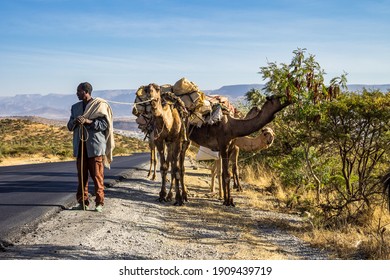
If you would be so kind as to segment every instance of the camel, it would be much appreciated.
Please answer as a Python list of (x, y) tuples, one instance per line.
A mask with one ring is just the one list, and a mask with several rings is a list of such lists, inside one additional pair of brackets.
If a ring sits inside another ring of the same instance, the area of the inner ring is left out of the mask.
[[(160, 94), (160, 87), (155, 84), (150, 84), (144, 88), (151, 98), (151, 111), (154, 118), (154, 142), (160, 157), (160, 169), (162, 181), (161, 190), (159, 194), (159, 202), (170, 200), (172, 196), (171, 189), (168, 194), (166, 190), (167, 174), (170, 165), (171, 165), (172, 185), (174, 185), (176, 194), (175, 199), (175, 205), (183, 205), (185, 201), (188, 201), (186, 187), (184, 183), (184, 161), (187, 148), (188, 150), (189, 142), (186, 136), (186, 132), (185, 128), (186, 120), (188, 114), (184, 104), (181, 99), (173, 95), (165, 94), (163, 100)], [(165, 155), (165, 145), (167, 148), (167, 155)]]
[(200, 146), (204, 146), (214, 151), (219, 151), (222, 161), (222, 185), (224, 200), (223, 204), (227, 206), (235, 206), (230, 189), (230, 175), (228, 170), (229, 164), (229, 158), (232, 145), (232, 140), (239, 137), (247, 136), (259, 130), (274, 119), (275, 114), (291, 104), (291, 102), (279, 96), (269, 96), (264, 104), (257, 114), (253, 118), (245, 119), (236, 119), (228, 115), (224, 115), (222, 119), (219, 123), (212, 125), (204, 125), (200, 127), (190, 125), (189, 130), (189, 138)]
[[(215, 177), (217, 176), (219, 188), (219, 198), (222, 199), (222, 193), (221, 176), (222, 176), (221, 172), (222, 162), (220, 157), (216, 161), (215, 159), (210, 168), (211, 174), (211, 188), (210, 190), (213, 194), (215, 191)], [(244, 117), (244, 119), (249, 119), (254, 117), (259, 113), (260, 109), (258, 107), (254, 107), (250, 109), (250, 110)], [(237, 117), (236, 118), (241, 116), (241, 113), (237, 110), (238, 114), (233, 117)]]
[[(239, 191), (243, 191), (239, 180), (238, 161), (239, 151), (252, 152), (257, 152), (262, 150), (267, 149), (271, 146), (274, 140), (274, 131), (270, 128), (266, 127), (262, 129), (261, 134), (255, 137), (248, 137), (248, 136), (236, 138), (237, 139), (232, 140), (230, 159), (233, 163), (232, 169), (233, 177), (233, 186)], [(222, 197), (221, 174), (221, 159), (216, 160), (211, 168), (211, 192), (215, 191), (214, 183), (216, 175), (217, 177), (218, 175), (219, 193), (220, 198)]]

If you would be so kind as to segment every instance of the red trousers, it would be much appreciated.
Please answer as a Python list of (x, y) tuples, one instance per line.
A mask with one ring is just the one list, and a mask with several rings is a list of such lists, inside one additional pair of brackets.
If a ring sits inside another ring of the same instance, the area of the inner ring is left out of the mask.
[[(81, 158), (77, 158), (78, 182), (78, 188), (76, 196), (78, 202), (82, 203), (83, 199), (82, 188), (84, 187), (84, 199), (85, 205), (89, 205), (88, 196), (88, 172), (94, 183), (95, 190), (95, 194), (96, 198), (95, 199), (96, 205), (104, 205), (104, 171), (103, 156), (99, 156), (90, 158), (88, 158), (85, 149), (83, 159), (83, 170), (81, 170)], [(82, 186), (81, 173), (83, 176), (83, 187)]]

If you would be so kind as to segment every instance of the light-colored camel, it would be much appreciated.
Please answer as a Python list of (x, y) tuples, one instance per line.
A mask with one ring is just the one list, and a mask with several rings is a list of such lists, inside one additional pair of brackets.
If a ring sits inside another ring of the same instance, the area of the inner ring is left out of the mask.
[[(270, 128), (266, 127), (261, 130), (261, 134), (255, 137), (248, 137), (248, 136), (236, 138), (237, 139), (232, 140), (232, 145), (230, 157), (230, 161), (232, 161), (232, 166), (233, 180), (234, 188), (238, 189), (238, 191), (243, 191), (239, 180), (238, 159), (240, 151), (251, 152), (257, 152), (262, 150), (267, 149), (271, 146), (274, 140), (274, 131)], [(211, 191), (214, 192), (215, 188), (214, 181), (215, 183), (215, 177), (218, 176), (219, 192), (220, 199), (222, 197), (221, 172), (221, 159), (217, 159), (219, 160), (215, 160), (211, 168)]]
[(234, 206), (234, 204), (230, 189), (229, 159), (232, 142), (233, 139), (249, 135), (256, 131), (258, 131), (274, 119), (275, 114), (292, 103), (286, 100), (281, 101), (281, 97), (275, 96), (269, 96), (266, 101), (255, 117), (248, 119), (236, 119), (226, 114), (219, 123), (212, 125), (204, 125), (200, 127), (194, 126), (189, 126), (189, 138), (200, 146), (204, 146), (214, 151), (219, 151), (222, 161), (222, 181), (224, 200), (224, 205), (229, 206)]
[[(160, 157), (160, 167), (162, 182), (161, 190), (159, 196), (159, 201), (166, 201), (171, 199), (172, 195), (171, 189), (168, 195), (166, 188), (167, 176), (167, 172), (171, 164), (172, 185), (174, 185), (176, 194), (175, 199), (175, 205), (182, 205), (188, 200), (186, 187), (184, 183), (184, 165), (185, 153), (189, 145), (189, 142), (186, 137), (185, 127), (187, 115), (184, 103), (179, 98), (172, 95), (165, 95), (164, 101), (160, 93), (160, 87), (155, 84), (150, 84), (144, 88), (151, 98), (151, 109), (154, 120), (154, 141)], [(167, 156), (165, 152), (165, 145), (167, 148)]]

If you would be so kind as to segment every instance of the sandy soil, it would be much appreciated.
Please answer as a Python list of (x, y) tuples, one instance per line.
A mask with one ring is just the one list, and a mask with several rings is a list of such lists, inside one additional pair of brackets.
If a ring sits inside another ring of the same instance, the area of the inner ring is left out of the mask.
[[(300, 228), (306, 225), (300, 216), (251, 208), (247, 206), (248, 192), (234, 193), (236, 207), (226, 207), (209, 191), (210, 171), (187, 162), (186, 178), (191, 196), (188, 203), (180, 207), (174, 206), (173, 202), (161, 203), (157, 201), (160, 183), (160, 178), (153, 182), (146, 178), (148, 166), (135, 170), (129, 170), (122, 180), (106, 190), (106, 204), (103, 212), (63, 210), (44, 220), (16, 240), (12, 240), (13, 245), (7, 244), (0, 251), (0, 259), (124, 259), (169, 260), (173, 259), (184, 260), (222, 260), (241, 259), (246, 260), (269, 259), (330, 259), (330, 255), (310, 246), (291, 234), (289, 229)], [(270, 195), (265, 193), (264, 200)]]

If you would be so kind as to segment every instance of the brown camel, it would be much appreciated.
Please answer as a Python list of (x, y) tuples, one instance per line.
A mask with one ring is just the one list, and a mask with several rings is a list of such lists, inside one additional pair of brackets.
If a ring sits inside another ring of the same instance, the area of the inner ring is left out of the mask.
[(276, 113), (291, 104), (290, 102), (285, 100), (282, 102), (280, 97), (276, 96), (269, 96), (266, 101), (255, 117), (248, 119), (236, 119), (226, 114), (219, 123), (212, 125), (205, 125), (201, 127), (190, 126), (189, 131), (190, 140), (195, 141), (198, 145), (203, 146), (215, 151), (219, 151), (222, 159), (222, 181), (224, 200), (224, 205), (229, 206), (234, 206), (233, 198), (232, 198), (230, 190), (230, 175), (228, 169), (230, 152), (233, 139), (240, 137), (247, 136), (259, 130), (274, 119)]
[[(221, 180), (222, 174), (222, 161), (220, 156), (219, 159), (215, 160), (212, 164), (210, 168), (211, 172), (211, 192), (214, 193), (215, 191), (215, 177), (217, 177), (219, 188), (219, 197), (221, 200), (223, 196), (222, 193), (222, 184)], [(254, 117), (259, 113), (260, 109), (258, 107), (254, 107), (250, 109), (250, 111), (245, 115), (244, 119), (249, 119)], [(241, 116), (241, 113), (237, 114), (239, 115), (235, 115), (235, 117), (239, 117), (240, 114)]]
[[(151, 102), (152, 114), (154, 118), (154, 142), (160, 156), (160, 167), (162, 182), (161, 190), (159, 196), (159, 201), (166, 201), (171, 199), (172, 196), (171, 189), (168, 195), (166, 190), (167, 174), (170, 165), (171, 165), (172, 185), (174, 185), (176, 194), (175, 199), (175, 205), (183, 205), (187, 198), (187, 190), (184, 181), (184, 165), (185, 153), (189, 145), (189, 142), (186, 137), (185, 126), (186, 120), (182, 120), (187, 117), (187, 112), (184, 103), (177, 97), (173, 95), (164, 94), (164, 100), (160, 94), (160, 87), (155, 84), (150, 84), (144, 88), (151, 98)], [(167, 148), (167, 155), (165, 155), (165, 145)]]
[[(231, 150), (230, 159), (233, 163), (232, 169), (233, 177), (233, 182), (234, 186), (238, 191), (242, 191), (242, 188), (240, 184), (239, 178), (238, 161), (239, 151), (252, 152), (257, 152), (262, 150), (267, 149), (271, 146), (274, 140), (274, 131), (270, 128), (267, 127), (262, 129), (261, 134), (255, 137), (248, 137), (248, 136), (236, 138), (237, 139), (232, 140), (232, 146)], [(214, 192), (215, 190), (214, 183), (216, 175), (217, 177), (218, 175), (219, 193), (220, 199), (222, 196), (221, 173), (221, 159), (216, 160), (211, 168), (211, 191)]]

